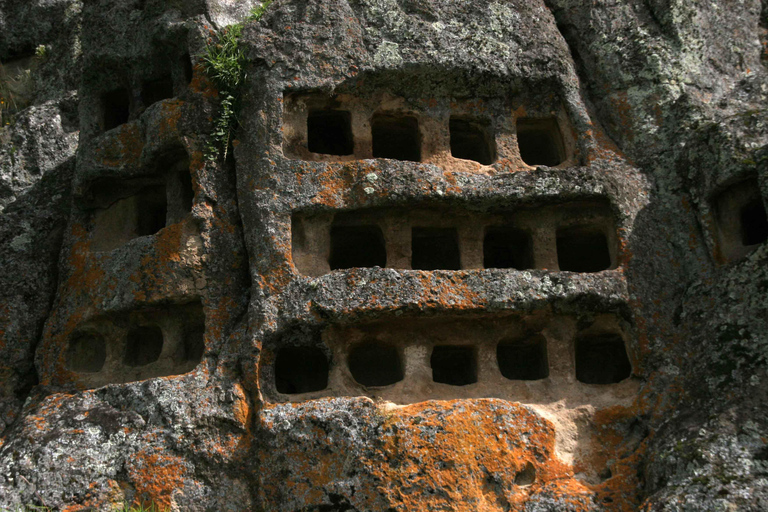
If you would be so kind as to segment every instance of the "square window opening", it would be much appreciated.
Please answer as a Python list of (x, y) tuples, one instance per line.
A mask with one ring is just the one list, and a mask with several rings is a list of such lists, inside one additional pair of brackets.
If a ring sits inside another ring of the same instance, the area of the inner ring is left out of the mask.
[(503, 340), (497, 346), (497, 360), (500, 371), (505, 378), (512, 380), (535, 380), (544, 379), (549, 376), (549, 368), (546, 339), (541, 334), (523, 339)]
[(344, 156), (354, 154), (354, 143), (351, 122), (351, 115), (349, 111), (333, 110), (315, 110), (309, 112), (307, 122), (308, 150), (313, 153)]
[(155, 234), (166, 226), (167, 208), (167, 201), (166, 188), (163, 184), (158, 186), (147, 187), (141, 190), (138, 195), (137, 210), (137, 236), (143, 236)]
[(618, 383), (631, 376), (632, 370), (627, 354), (624, 341), (621, 336), (614, 334), (603, 334), (601, 335), (579, 337), (576, 342), (576, 378), (583, 383), (604, 385)]
[(463, 386), (472, 384), (477, 382), (477, 357), (475, 348), (470, 346), (438, 345), (433, 348), (432, 354), (430, 360), (434, 382), (447, 384), (455, 386)]
[(381, 229), (373, 224), (364, 226), (331, 226), (331, 246), (329, 264), (331, 270), (359, 267), (385, 267), (387, 258), (385, 243)]
[(407, 161), (421, 161), (421, 139), (418, 120), (415, 116), (387, 114), (378, 113), (374, 115), (371, 121), (373, 158), (386, 158)]
[(319, 347), (309, 346), (289, 346), (280, 348), (276, 356), (274, 370), (276, 388), (279, 393), (286, 394), (297, 394), (325, 390), (328, 384), (329, 366), (327, 355)]
[(553, 118), (537, 119), (528, 119), (522, 118), (517, 120), (517, 139), (521, 158), (528, 166), (536, 166), (540, 165), (552, 167), (557, 166), (565, 160), (564, 144), (557, 120)]
[(174, 97), (173, 83), (170, 73), (158, 79), (145, 82), (142, 87), (142, 99), (145, 106), (149, 106), (162, 100)]
[(559, 269), (563, 271), (582, 272), (588, 273), (597, 272), (611, 268), (612, 264), (610, 252), (606, 235), (601, 229), (595, 226), (577, 226), (575, 227), (561, 228), (557, 230), (556, 243)]
[(483, 244), (485, 268), (510, 268), (521, 270), (534, 268), (532, 236), (527, 232), (516, 228), (494, 226), (487, 228)]
[(354, 380), (365, 387), (378, 387), (392, 385), (404, 379), (404, 372), (401, 355), (397, 347), (392, 345), (375, 341), (361, 343), (354, 347), (348, 356), (348, 366)]
[(457, 270), (461, 268), (458, 234), (456, 228), (441, 228), (413, 227), (412, 232), (412, 259), (411, 264), (413, 270)]
[(101, 96), (102, 114), (102, 119), (103, 129), (107, 131), (117, 127), (128, 122), (130, 114), (130, 94), (128, 89), (122, 88), (105, 93)]
[(451, 154), (456, 158), (476, 161), (483, 165), (489, 165), (496, 161), (496, 154), (495, 141), (490, 123), (484, 123), (467, 119), (455, 117), (451, 117), (449, 123)]

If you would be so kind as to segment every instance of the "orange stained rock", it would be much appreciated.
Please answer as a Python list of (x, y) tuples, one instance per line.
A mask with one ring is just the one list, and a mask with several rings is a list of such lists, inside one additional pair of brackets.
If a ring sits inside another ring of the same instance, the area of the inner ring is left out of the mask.
[(138, 123), (126, 123), (109, 133), (95, 151), (95, 157), (98, 164), (108, 167), (137, 167), (140, 165), (141, 155), (144, 145), (141, 129)]
[(134, 505), (150, 506), (153, 502), (159, 508), (169, 507), (171, 503), (171, 498), (174, 490), (183, 488), (183, 484), (185, 469), (181, 458), (157, 452), (149, 452), (145, 450), (138, 452), (131, 457), (128, 466), (129, 476), (136, 490)]

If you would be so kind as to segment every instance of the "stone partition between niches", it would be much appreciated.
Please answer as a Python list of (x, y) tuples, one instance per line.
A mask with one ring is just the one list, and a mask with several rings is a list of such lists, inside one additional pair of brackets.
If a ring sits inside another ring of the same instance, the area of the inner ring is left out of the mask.
[(178, 149), (166, 153), (157, 159), (151, 167), (152, 173), (142, 177), (129, 179), (109, 178), (96, 180), (90, 184), (84, 203), (85, 207), (92, 210), (91, 247), (92, 251), (111, 251), (138, 237), (152, 235), (169, 225), (177, 223), (190, 213), (193, 204), (194, 192), (189, 167), (189, 158), (184, 150)]
[(160, 306), (107, 315), (88, 320), (78, 327), (69, 338), (65, 353), (65, 368), (76, 374), (78, 382), (92, 388), (112, 383), (122, 383), (155, 377), (181, 374), (191, 371), (200, 363), (204, 352), (205, 318), (201, 302), (197, 301), (188, 304)]
[(579, 403), (607, 403), (632, 396), (637, 387), (627, 343), (631, 327), (617, 317), (606, 313), (582, 318), (540, 312), (526, 315), (487, 315), (470, 318), (398, 318), (348, 325), (332, 325), (314, 333), (286, 332), (267, 345), (262, 370), (262, 387), (272, 401), (300, 401), (327, 396), (375, 396), (398, 403), (411, 403), (432, 399), (477, 398), (494, 397), (530, 403), (552, 403), (564, 399)]
[(401, 98), (382, 91), (363, 98), (349, 94), (329, 94), (318, 92), (286, 93), (283, 104), (283, 152), (287, 158), (314, 161), (346, 161), (376, 158), (384, 158), (437, 164), (445, 168), (465, 171), (478, 170), (503, 160), (523, 169), (544, 165), (551, 167), (564, 167), (576, 164), (576, 145), (568, 118), (561, 105), (554, 111), (541, 105), (529, 105), (521, 110), (525, 115), (515, 113), (506, 98), (458, 100), (450, 98)]
[(506, 212), (483, 213), (457, 208), (452, 210), (416, 208), (373, 209), (337, 212), (296, 212), (292, 219), (292, 257), (295, 267), (301, 274), (316, 277), (338, 269), (375, 266), (399, 269), (434, 270), (460, 270), (489, 268), (542, 269), (582, 272), (595, 272), (616, 268), (618, 259), (618, 235), (608, 203), (601, 201), (585, 201), (543, 206), (536, 208), (528, 207)]

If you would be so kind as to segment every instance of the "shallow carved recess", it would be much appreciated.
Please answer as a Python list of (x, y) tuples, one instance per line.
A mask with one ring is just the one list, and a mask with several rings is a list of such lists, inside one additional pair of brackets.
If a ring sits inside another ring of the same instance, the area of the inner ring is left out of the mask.
[(292, 218), (292, 259), (297, 270), (304, 275), (316, 277), (337, 269), (378, 266), (399, 269), (432, 270), (461, 270), (489, 268), (530, 269), (544, 269), (591, 273), (616, 268), (619, 257), (618, 235), (608, 202), (600, 201), (584, 201), (484, 213), (461, 209), (394, 208), (322, 213), (295, 213)]
[(568, 119), (562, 108), (558, 106), (556, 115), (552, 115), (551, 106), (547, 99), (547, 108), (527, 98), (516, 101), (532, 101), (522, 109), (528, 116), (540, 113), (540, 117), (522, 117), (517, 119), (511, 104), (515, 102), (507, 98), (477, 98), (459, 101), (451, 98), (402, 98), (381, 90), (364, 97), (345, 93), (332, 94), (311, 91), (286, 93), (283, 105), (283, 152), (288, 158), (315, 161), (345, 161), (380, 158), (437, 164), (448, 170), (478, 171), (501, 160), (513, 163), (518, 169), (529, 169), (536, 166), (565, 167), (576, 164), (576, 144), (570, 129)]
[(144, 177), (124, 179), (114, 178), (106, 178), (92, 181), (83, 199), (83, 208), (91, 209), (92, 227), (92, 239), (91, 250), (96, 251), (109, 251), (121, 246), (135, 238), (152, 235), (169, 225), (179, 222), (189, 215), (193, 206), (194, 192), (189, 166), (189, 158), (182, 148), (163, 153), (150, 167), (154, 172)]
[(186, 304), (142, 308), (129, 312), (111, 314), (91, 319), (78, 326), (70, 336), (64, 353), (65, 369), (75, 374), (74, 379), (79, 384), (88, 387), (97, 387), (112, 383), (122, 383), (156, 377), (182, 374), (193, 370), (201, 361), (205, 348), (205, 318), (202, 305), (199, 301)]
[(639, 383), (631, 378), (633, 357), (629, 345), (633, 329), (627, 322), (612, 314), (598, 314), (582, 317), (542, 312), (527, 314), (476, 315), (469, 317), (412, 318), (402, 317), (361, 323), (333, 324), (319, 330), (291, 330), (277, 335), (267, 346), (262, 366), (261, 385), (272, 401), (300, 401), (327, 396), (373, 396), (401, 404), (433, 399), (472, 398), (500, 398), (527, 403), (545, 404), (568, 398), (573, 408), (583, 403), (603, 407), (633, 398)]
[(716, 218), (716, 227), (719, 252), (727, 261), (735, 261), (747, 255), (768, 239), (768, 219), (766, 213), (766, 203), (761, 192), (757, 177), (754, 175), (722, 188), (712, 199)]

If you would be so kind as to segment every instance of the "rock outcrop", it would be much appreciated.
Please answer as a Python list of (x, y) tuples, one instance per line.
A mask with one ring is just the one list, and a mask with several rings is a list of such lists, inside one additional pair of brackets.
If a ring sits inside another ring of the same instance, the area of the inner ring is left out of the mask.
[[(504, 0), (275, 0), (261, 13), (259, 2), (184, 0), (0, 1), (0, 93), (3, 97), (0, 164), (0, 510), (37, 505), (70, 512), (149, 504), (185, 511), (604, 511), (765, 510), (768, 506), (768, 111), (768, 2)], [(247, 80), (236, 93), (219, 88), (206, 72), (205, 55), (232, 23), (243, 24), (237, 43)], [(222, 110), (234, 93), (238, 126), (225, 152), (211, 153)]]

